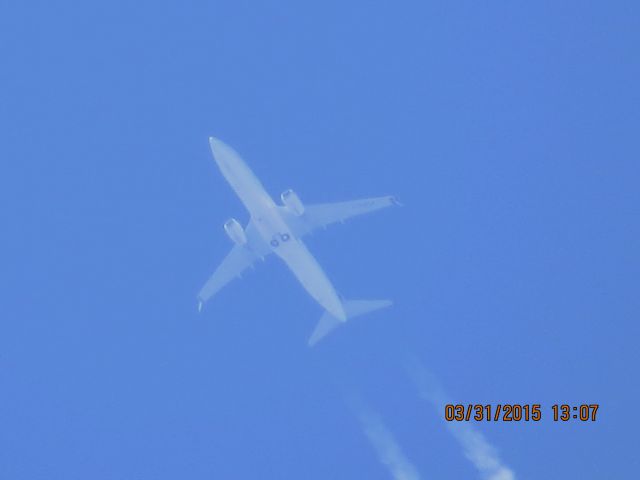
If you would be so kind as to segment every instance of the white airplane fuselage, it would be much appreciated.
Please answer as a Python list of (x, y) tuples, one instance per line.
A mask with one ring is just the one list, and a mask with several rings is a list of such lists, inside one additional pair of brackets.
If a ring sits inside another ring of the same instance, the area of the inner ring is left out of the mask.
[(279, 209), (271, 197), (266, 191), (259, 180), (239, 156), (229, 147), (212, 137), (210, 143), (213, 151), (225, 152), (223, 155), (214, 155), (215, 160), (225, 178), (250, 213), (257, 230), (265, 242), (267, 242), (274, 253), (283, 260), (311, 297), (333, 316), (343, 321), (347, 318), (343, 306), (332, 284), (316, 260), (301, 240), (294, 235), (280, 213)]

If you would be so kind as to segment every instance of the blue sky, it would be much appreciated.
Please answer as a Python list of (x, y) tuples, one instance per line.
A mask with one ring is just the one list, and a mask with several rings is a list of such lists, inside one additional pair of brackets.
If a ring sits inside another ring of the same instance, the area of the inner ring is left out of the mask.
[[(358, 396), (423, 479), (483, 478), (404, 368), (412, 357), (436, 377), (449, 397), (464, 403), (543, 403), (542, 422), (476, 425), (518, 479), (605, 479), (637, 477), (638, 328), (639, 142), (640, 7), (637, 2), (292, 2), (4, 2), (0, 7), (0, 143), (3, 234), (0, 339), (0, 479), (380, 479), (391, 478), (347, 399)], [(354, 321), (312, 350), (305, 343), (322, 312), (275, 258), (223, 291), (198, 315), (195, 294), (231, 246), (221, 226), (229, 216), (246, 222), (248, 215), (216, 169), (206, 142), (214, 134), (236, 148), (274, 196), (291, 187), (309, 204), (395, 193), (406, 205), (313, 235), (306, 243), (346, 298), (393, 298), (395, 307)], [(599, 420), (588, 424), (552, 422), (551, 404), (600, 403)]]

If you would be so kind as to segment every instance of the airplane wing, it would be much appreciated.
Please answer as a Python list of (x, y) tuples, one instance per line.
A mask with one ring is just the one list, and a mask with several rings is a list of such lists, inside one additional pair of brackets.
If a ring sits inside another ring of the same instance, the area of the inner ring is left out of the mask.
[(391, 206), (400, 204), (396, 198), (392, 196), (386, 196), (350, 201), (333, 203), (309, 205), (305, 204), (303, 214), (297, 217), (285, 207), (280, 207), (282, 213), (290, 227), (296, 236), (301, 237), (321, 227), (325, 227), (334, 223), (342, 222), (353, 217)]
[(247, 243), (243, 245), (235, 244), (225, 258), (199, 292), (198, 296), (199, 304), (198, 308), (201, 309), (203, 304), (207, 301), (229, 282), (240, 277), (243, 271), (272, 252), (271, 248), (263, 241), (255, 228), (251, 220), (245, 230), (247, 238)]

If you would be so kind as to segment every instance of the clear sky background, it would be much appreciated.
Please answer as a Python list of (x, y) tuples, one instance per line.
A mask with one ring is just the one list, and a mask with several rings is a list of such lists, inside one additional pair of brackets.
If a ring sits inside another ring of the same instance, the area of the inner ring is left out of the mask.
[[(476, 425), (518, 479), (618, 479), (638, 477), (639, 255), (640, 4), (636, 1), (448, 2), (202, 2), (5, 2), (0, 5), (0, 210), (2, 221), (0, 355), (0, 478), (9, 480), (62, 479), (389, 479), (348, 400), (356, 395), (388, 430), (423, 479), (482, 479), (435, 409), (421, 394), (403, 365), (412, 357), (435, 376), (448, 397), (464, 403), (543, 403), (542, 422)], [(206, 138), (215, 135), (236, 148), (273, 196), (293, 187), (308, 204), (394, 193), (406, 204), (311, 236), (307, 244), (346, 298), (393, 298), (395, 307), (353, 321), (311, 350), (305, 344), (322, 311), (274, 257), (223, 291), (198, 315), (195, 295), (231, 246), (221, 226), (231, 216), (244, 223), (249, 216), (215, 167)], [(601, 404), (596, 423), (554, 423), (549, 406), (560, 402)]]

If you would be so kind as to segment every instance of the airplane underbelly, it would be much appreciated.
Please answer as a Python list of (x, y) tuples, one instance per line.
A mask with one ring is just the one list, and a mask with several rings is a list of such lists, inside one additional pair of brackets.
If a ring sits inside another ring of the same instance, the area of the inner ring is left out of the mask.
[(288, 234), (285, 234), (285, 238), (289, 235), (288, 239), (284, 241), (280, 237), (278, 246), (272, 249), (287, 265), (308, 293), (324, 308), (335, 317), (341, 320), (346, 320), (346, 316), (341, 302), (333, 286), (320, 266), (302, 242), (292, 237)]

